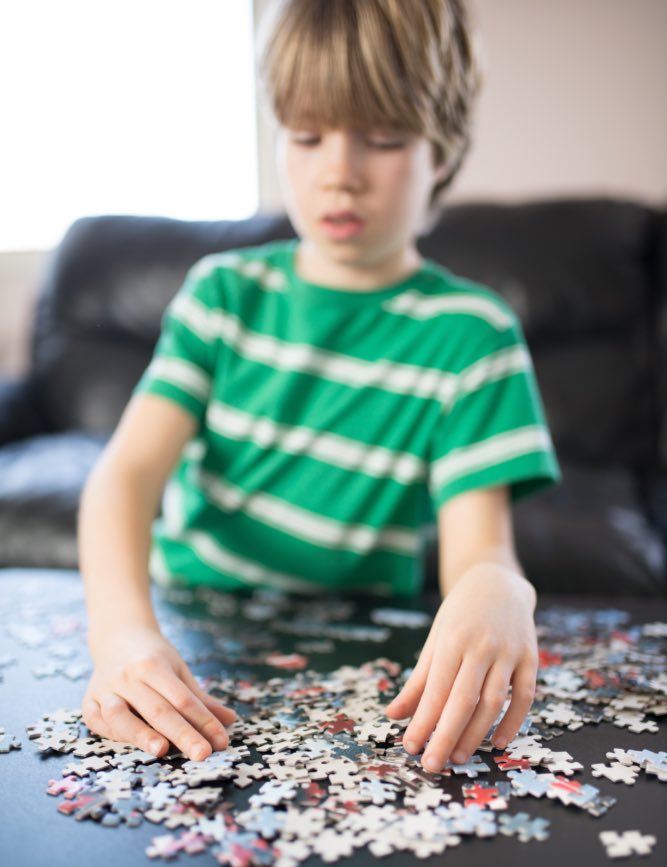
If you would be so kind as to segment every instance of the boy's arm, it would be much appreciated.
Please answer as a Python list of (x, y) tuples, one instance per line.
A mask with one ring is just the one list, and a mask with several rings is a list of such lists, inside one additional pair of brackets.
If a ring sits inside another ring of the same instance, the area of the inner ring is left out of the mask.
[(79, 516), (79, 545), (80, 565), (86, 590), (89, 626), (89, 641), (94, 648), (99, 636), (118, 625), (133, 623), (157, 627), (151, 604), (148, 564), (152, 522), (156, 516), (164, 486), (184, 447), (195, 431), (194, 418), (173, 403), (152, 395), (141, 395), (132, 399), (108, 445), (93, 470), (83, 491)]
[(234, 720), (234, 714), (210, 697), (200, 687), (175, 649), (162, 636), (151, 605), (148, 566), (152, 522), (157, 512), (163, 488), (184, 447), (197, 428), (193, 417), (174, 403), (155, 395), (138, 395), (131, 400), (116, 431), (87, 482), (82, 497), (79, 521), (80, 565), (86, 591), (88, 614), (88, 641), (95, 666), (82, 706), (84, 721), (93, 730), (106, 737), (131, 742), (149, 752), (164, 753), (170, 740), (192, 758), (199, 759), (210, 753), (211, 747), (222, 748), (229, 742), (223, 726)]
[(494, 744), (501, 749), (514, 736), (530, 707), (534, 694), (537, 665), (537, 645), (533, 618), (536, 596), (534, 589), (524, 577), (515, 556), (507, 488), (491, 488), (462, 494), (445, 503), (439, 512), (440, 586), (444, 597), (416, 666), (398, 696), (387, 708), (388, 715), (398, 719), (413, 716), (402, 740), (409, 752), (419, 752), (430, 737), (422, 762), (429, 770), (439, 769), (448, 758), (461, 763), (473, 753), (499, 715), (511, 684), (512, 701), (494, 735)]

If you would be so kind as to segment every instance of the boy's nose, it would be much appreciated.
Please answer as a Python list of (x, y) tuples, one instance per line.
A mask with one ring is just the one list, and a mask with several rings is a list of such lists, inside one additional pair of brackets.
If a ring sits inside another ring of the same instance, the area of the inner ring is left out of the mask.
[(352, 134), (340, 131), (327, 134), (322, 178), (324, 187), (328, 189), (347, 189), (356, 190), (363, 184), (363, 172), (362, 157), (358, 143)]

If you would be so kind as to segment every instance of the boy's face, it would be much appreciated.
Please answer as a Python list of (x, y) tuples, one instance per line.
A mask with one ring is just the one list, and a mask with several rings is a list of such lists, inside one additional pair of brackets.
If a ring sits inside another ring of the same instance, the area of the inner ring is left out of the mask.
[(287, 212), (302, 241), (297, 262), (302, 278), (342, 288), (369, 289), (402, 279), (419, 264), (414, 241), (426, 212), (434, 184), (444, 176), (444, 167), (434, 168), (431, 145), (425, 138), (389, 130), (364, 131), (360, 130), (281, 127), (278, 137), (278, 168)]

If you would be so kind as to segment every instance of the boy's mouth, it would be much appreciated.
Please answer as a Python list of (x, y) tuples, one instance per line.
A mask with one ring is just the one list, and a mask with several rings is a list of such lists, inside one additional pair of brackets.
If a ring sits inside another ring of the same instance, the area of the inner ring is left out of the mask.
[(327, 235), (335, 240), (346, 240), (360, 233), (364, 224), (362, 219), (356, 214), (350, 211), (340, 211), (325, 214), (321, 219), (321, 224)]

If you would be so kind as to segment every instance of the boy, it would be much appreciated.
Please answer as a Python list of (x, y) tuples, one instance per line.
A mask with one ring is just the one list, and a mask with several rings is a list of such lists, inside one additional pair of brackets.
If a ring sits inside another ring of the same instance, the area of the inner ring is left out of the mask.
[[(417, 548), (425, 492), (437, 510), (441, 552), (440, 581), (444, 598), (414, 671), (386, 713), (394, 719), (412, 717), (402, 742), (410, 753), (426, 748), (421, 762), (430, 771), (469, 758), (495, 720), (512, 685), (511, 702), (493, 738), (500, 749), (514, 736), (532, 701), (536, 672), (535, 595), (514, 556), (509, 501), (556, 479), (558, 472), (519, 325), (500, 297), (420, 258), (414, 239), (463, 160), (477, 75), (462, 0), (289, 0), (280, 4), (265, 38), (261, 65), (270, 103), (278, 122), (278, 161), (287, 210), (301, 240), (209, 257), (194, 267), (167, 314), (156, 354), (83, 494), (80, 522), (80, 552), (89, 610), (89, 643), (95, 667), (83, 704), (84, 719), (92, 730), (161, 755), (171, 741), (195, 761), (226, 745), (234, 714), (203, 692), (174, 648), (162, 637), (149, 601), (149, 572), (157, 580), (208, 583), (225, 589), (268, 585), (301, 592), (330, 589), (408, 595), (420, 590)], [(167, 479), (162, 519), (150, 528)]]

